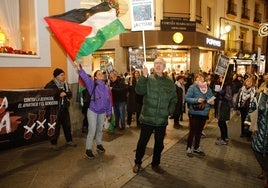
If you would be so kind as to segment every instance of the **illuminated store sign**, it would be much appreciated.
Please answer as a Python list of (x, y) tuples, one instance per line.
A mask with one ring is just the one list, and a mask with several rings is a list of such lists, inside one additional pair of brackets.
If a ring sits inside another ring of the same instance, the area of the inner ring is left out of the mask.
[(221, 41), (220, 40), (216, 40), (211, 38), (206, 37), (206, 44), (212, 46), (221, 47)]

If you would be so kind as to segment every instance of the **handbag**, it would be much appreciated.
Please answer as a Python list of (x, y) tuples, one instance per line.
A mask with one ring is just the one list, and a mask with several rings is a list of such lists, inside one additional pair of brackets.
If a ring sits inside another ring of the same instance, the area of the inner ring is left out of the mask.
[(203, 103), (193, 104), (192, 103), (192, 108), (196, 111), (200, 111), (205, 109), (206, 106), (206, 102), (201, 102)]

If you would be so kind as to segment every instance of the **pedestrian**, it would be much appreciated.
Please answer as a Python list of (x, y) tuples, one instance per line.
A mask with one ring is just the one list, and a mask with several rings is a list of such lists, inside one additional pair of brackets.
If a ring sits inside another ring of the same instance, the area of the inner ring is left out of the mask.
[[(256, 124), (256, 128), (252, 128), (253, 132), (252, 139), (252, 148), (254, 152), (256, 158), (262, 170), (262, 171), (257, 177), (260, 179), (264, 179), (264, 187), (267, 188), (268, 186), (268, 83), (264, 89), (259, 93), (256, 94), (256, 100), (254, 100), (250, 103), (249, 114), (246, 119), (251, 123), (248, 123), (252, 126), (255, 126)], [(251, 114), (255, 114), (252, 117)], [(257, 115), (257, 118), (253, 117)], [(248, 118), (249, 115), (252, 118)]]
[(259, 93), (263, 91), (266, 87), (268, 83), (268, 73), (265, 73), (263, 76), (263, 81), (258, 88), (259, 89), (255, 92)]
[(173, 81), (166, 76), (165, 76), (163, 71), (166, 67), (166, 62), (161, 58), (156, 58), (154, 61), (154, 74), (148, 75), (148, 70), (146, 66), (142, 70), (142, 75), (139, 79), (136, 85), (136, 92), (141, 95), (143, 95), (143, 104), (141, 113), (139, 119), (141, 123), (141, 129), (139, 139), (137, 145), (133, 170), (134, 173), (138, 173), (141, 168), (142, 161), (143, 155), (144, 157), (146, 147), (152, 133), (154, 133), (154, 143), (153, 156), (151, 166), (154, 171), (158, 173), (164, 173), (164, 170), (160, 166), (161, 154), (164, 147), (164, 143), (163, 143), (166, 131), (166, 127), (168, 124), (168, 116), (173, 114), (177, 100), (176, 90)]
[(183, 115), (184, 103), (185, 93), (184, 80), (184, 76), (182, 75), (178, 75), (177, 77), (176, 75), (176, 80), (175, 84), (177, 96), (177, 102), (175, 108), (174, 115), (173, 113), (174, 123), (174, 128), (179, 128), (183, 126), (179, 123), (179, 121)]
[(135, 87), (137, 82), (140, 77), (140, 73), (138, 70), (134, 70), (131, 77), (130, 78), (128, 84), (128, 89), (127, 106), (127, 125), (130, 126), (132, 121), (132, 116), (135, 112), (136, 116), (136, 123), (137, 127), (140, 127), (139, 117), (141, 109), (141, 105), (142, 101), (139, 102), (139, 97), (135, 90)]
[(222, 87), (222, 88), (218, 93), (216, 100), (218, 101), (218, 107), (217, 105), (218, 111), (217, 115), (219, 130), (220, 128), (220, 138), (216, 141), (216, 145), (227, 145), (228, 141), (229, 141), (228, 134), (228, 129), (226, 121), (228, 121), (230, 120), (231, 108), (233, 108), (232, 86), (232, 78), (228, 75), (227, 74)]
[[(126, 110), (127, 92), (127, 85), (126, 85), (124, 80), (122, 77), (118, 76), (117, 72), (114, 71), (110, 73), (109, 77), (111, 82), (110, 81), (110, 86), (112, 89), (112, 95), (114, 107), (115, 123), (115, 127), (121, 129), (119, 130), (124, 130), (125, 128), (126, 123), (125, 119), (126, 115)], [(121, 123), (121, 127), (119, 126), (119, 122)]]
[(103, 79), (103, 74), (101, 70), (95, 71), (93, 78), (89, 77), (80, 65), (80, 64), (76, 63), (79, 75), (82, 79), (87, 89), (90, 94), (90, 102), (89, 107), (87, 111), (87, 116), (89, 124), (88, 127), (88, 132), (86, 142), (86, 151), (85, 156), (93, 160), (95, 157), (92, 150), (93, 141), (96, 134), (96, 148), (98, 152), (104, 153), (105, 150), (102, 144), (103, 127), (105, 119), (105, 114), (108, 120), (111, 118), (112, 112), (112, 105), (109, 87), (105, 83)]
[[(187, 140), (187, 147), (186, 152), (187, 156), (192, 157), (193, 157), (193, 152), (201, 156), (205, 156), (205, 154), (200, 148), (200, 140), (202, 132), (203, 129), (209, 114), (210, 106), (214, 104), (214, 100), (210, 100), (213, 96), (212, 90), (210, 89), (204, 79), (204, 75), (202, 74), (196, 74), (194, 80), (194, 84), (191, 85), (188, 90), (185, 96), (185, 100), (189, 105), (189, 109), (188, 113), (189, 119), (189, 132)], [(192, 145), (194, 146), (193, 151), (192, 150)], [(193, 144), (193, 139), (194, 141), (194, 145)]]
[(243, 76), (240, 74), (235, 73), (233, 74), (232, 87), (233, 99), (233, 103), (236, 104), (237, 102), (236, 100), (238, 99), (237, 95), (238, 95), (239, 90), (242, 88), (244, 80), (243, 81)]
[[(83, 88), (82, 95), (82, 113), (84, 117), (83, 119), (82, 128), (82, 133), (88, 133), (88, 126), (87, 111), (89, 107), (90, 101), (91, 96), (90, 95), (86, 87), (84, 90)], [(90, 75), (87, 76), (91, 77)]]
[(51, 143), (51, 149), (55, 150), (59, 149), (57, 145), (59, 136), (60, 134), (60, 127), (61, 125), (64, 132), (65, 139), (67, 143), (67, 146), (75, 147), (78, 145), (73, 142), (72, 137), (71, 130), (71, 126), (69, 110), (70, 100), (72, 97), (72, 93), (69, 87), (67, 82), (65, 80), (65, 73), (62, 69), (58, 68), (56, 68), (53, 73), (53, 78), (50, 82), (46, 84), (45, 88), (48, 89), (52, 89), (56, 91), (56, 95), (55, 97), (58, 101), (58, 110), (55, 129), (54, 135), (52, 137), (50, 141)]
[(254, 99), (255, 91), (255, 81), (253, 77), (248, 77), (244, 82), (242, 87), (239, 91), (237, 96), (235, 108), (240, 111), (241, 119), (241, 132), (240, 137), (245, 137), (250, 141), (251, 136), (251, 132), (248, 130), (248, 126), (246, 126), (244, 122), (249, 111), (249, 106), (250, 102)]

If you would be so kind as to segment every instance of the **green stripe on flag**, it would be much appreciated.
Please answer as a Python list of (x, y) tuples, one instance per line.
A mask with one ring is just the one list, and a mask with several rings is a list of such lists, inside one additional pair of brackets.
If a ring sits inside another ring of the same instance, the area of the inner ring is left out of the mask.
[(76, 59), (78, 59), (83, 56), (86, 56), (97, 50), (102, 47), (107, 40), (125, 31), (125, 29), (120, 20), (117, 19), (115, 20), (101, 29), (97, 32), (96, 36), (88, 38), (87, 37), (83, 43), (82, 43), (81, 47), (78, 52), (76, 56)]

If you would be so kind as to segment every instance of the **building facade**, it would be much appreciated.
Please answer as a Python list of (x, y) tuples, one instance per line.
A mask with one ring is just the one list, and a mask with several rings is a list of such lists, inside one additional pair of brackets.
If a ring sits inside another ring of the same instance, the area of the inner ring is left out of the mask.
[[(206, 71), (213, 69), (216, 63), (218, 54), (224, 54), (232, 58), (239, 59), (238, 63), (243, 64), (243, 59), (249, 60), (256, 61), (258, 54), (266, 54), (267, 48), (267, 37), (262, 37), (258, 36), (259, 24), (264, 23), (267, 19), (267, 1), (257, 0), (223, 0), (215, 0), (211, 1), (207, 0), (154, 0), (154, 9), (155, 29), (150, 31), (145, 31), (146, 55), (146, 63), (148, 67), (152, 66), (151, 62), (154, 57), (161, 56), (166, 60), (170, 69), (174, 68), (178, 71), (183, 70), (189, 70), (196, 73), (200, 69)], [(130, 64), (129, 51), (134, 51), (138, 56), (143, 57), (142, 42), (142, 32), (131, 31), (131, 17), (129, 4), (125, 1), (119, 1), (119, 7), (122, 2), (122, 12), (120, 12), (119, 17), (126, 28), (126, 32), (120, 35), (119, 41), (119, 46), (123, 48), (120, 53), (114, 52), (116, 57), (114, 63), (116, 69), (123, 68), (128, 69)], [(183, 35), (183, 41), (178, 44), (173, 39), (173, 35), (178, 32)], [(105, 56), (105, 49), (108, 49), (110, 54), (113, 48), (109, 44), (110, 40), (101, 51), (95, 54), (101, 54)], [(262, 61), (261, 67), (261, 72), (265, 72), (265, 61)], [(112, 42), (113, 47), (116, 43)]]

